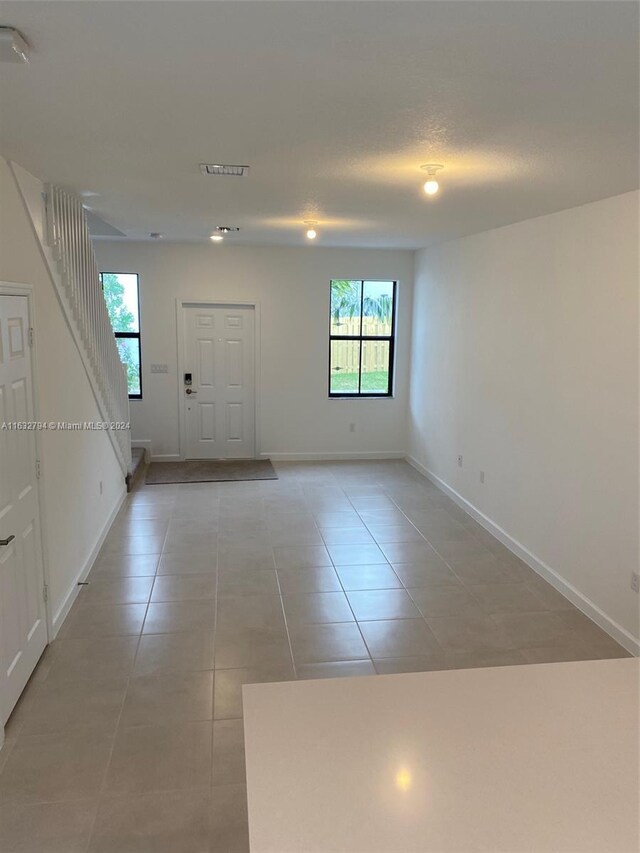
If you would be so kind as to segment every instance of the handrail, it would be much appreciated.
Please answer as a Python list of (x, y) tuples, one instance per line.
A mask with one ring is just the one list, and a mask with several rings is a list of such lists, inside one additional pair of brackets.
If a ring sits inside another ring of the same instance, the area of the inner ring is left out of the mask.
[[(99, 393), (101, 408), (108, 422), (121, 424), (129, 422), (129, 402), (126, 370), (120, 358), (103, 293), (100, 277), (84, 209), (80, 199), (59, 187), (49, 184), (45, 191), (46, 239), (56, 261), (62, 281), (68, 309), (89, 363)], [(129, 429), (110, 429), (109, 433), (125, 476), (131, 471), (131, 441)]]

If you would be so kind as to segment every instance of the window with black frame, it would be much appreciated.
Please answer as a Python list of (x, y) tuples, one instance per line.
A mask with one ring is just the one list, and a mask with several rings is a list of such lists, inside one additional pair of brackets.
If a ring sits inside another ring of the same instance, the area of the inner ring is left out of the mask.
[(397, 281), (332, 280), (330, 298), (329, 397), (390, 397), (393, 392), (393, 372), (395, 341), (395, 321)]
[(100, 276), (105, 300), (115, 337), (121, 360), (125, 366), (127, 374), (129, 394), (130, 399), (142, 399), (141, 370), (141, 348), (139, 298), (139, 282), (137, 274), (125, 273), (101, 272)]

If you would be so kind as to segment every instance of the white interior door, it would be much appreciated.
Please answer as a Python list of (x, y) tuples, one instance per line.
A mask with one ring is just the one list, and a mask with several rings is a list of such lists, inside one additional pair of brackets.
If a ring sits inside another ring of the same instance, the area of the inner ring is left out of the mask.
[(28, 300), (26, 296), (0, 295), (0, 663), (0, 725), (5, 723), (47, 643), (47, 632), (43, 596), (44, 589), (36, 476), (36, 458), (35, 435), (33, 431), (1, 428), (9, 423), (33, 421), (34, 414), (29, 327)]
[(187, 305), (183, 307), (183, 373), (180, 377), (186, 436), (185, 455), (188, 459), (254, 458), (255, 454), (255, 367), (254, 363), (255, 331), (255, 312), (252, 307), (240, 306)]

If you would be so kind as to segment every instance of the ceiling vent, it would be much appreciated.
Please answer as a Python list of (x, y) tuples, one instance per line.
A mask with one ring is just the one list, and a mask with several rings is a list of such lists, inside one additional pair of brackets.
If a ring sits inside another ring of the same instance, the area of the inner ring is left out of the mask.
[(209, 176), (229, 176), (242, 177), (248, 175), (249, 171), (249, 166), (245, 165), (213, 164), (200, 164), (200, 170), (202, 174)]

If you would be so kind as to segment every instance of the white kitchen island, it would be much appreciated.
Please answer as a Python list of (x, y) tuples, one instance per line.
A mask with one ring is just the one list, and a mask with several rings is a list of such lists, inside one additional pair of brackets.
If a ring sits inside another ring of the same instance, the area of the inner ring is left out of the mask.
[(252, 685), (243, 690), (251, 853), (470, 853), (476, 851), (519, 853), (636, 853), (640, 849), (638, 795), (639, 660), (622, 659)]

